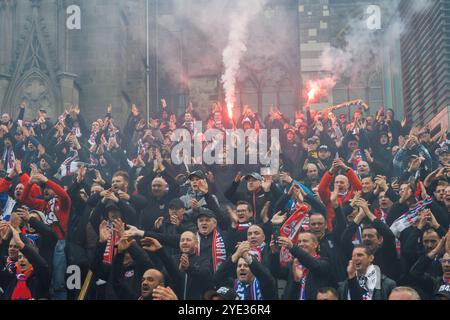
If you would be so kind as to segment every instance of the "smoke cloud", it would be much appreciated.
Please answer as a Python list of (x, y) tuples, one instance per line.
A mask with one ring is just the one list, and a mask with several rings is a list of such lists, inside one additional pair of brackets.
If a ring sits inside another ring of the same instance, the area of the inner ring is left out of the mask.
[[(401, 35), (407, 30), (408, 26), (406, 22), (400, 17), (399, 10), (400, 0), (385, 0), (379, 2), (382, 9), (382, 14), (381, 18), (383, 23), (382, 30), (369, 30), (367, 27), (366, 14), (362, 17), (353, 19), (348, 22), (348, 30), (343, 41), (344, 45), (341, 47), (332, 46), (324, 51), (321, 57), (322, 69), (331, 73), (329, 84), (334, 82), (333, 88), (337, 81), (347, 79), (351, 85), (362, 81), (366, 75), (381, 69), (382, 58), (383, 54), (386, 50), (391, 50), (400, 40)], [(433, 0), (413, 0), (413, 12), (418, 13), (427, 9), (433, 2)]]
[(241, 60), (247, 49), (248, 32), (249, 24), (261, 11), (263, 9), (264, 1), (256, 0), (248, 0), (246, 1), (240, 1), (236, 12), (232, 13), (230, 21), (231, 26), (228, 44), (223, 53), (223, 62), (225, 69), (225, 71), (221, 79), (225, 90), (225, 98), (228, 108), (228, 113), (231, 118), (232, 116), (232, 106), (236, 103), (235, 89), (237, 77), (240, 67)]

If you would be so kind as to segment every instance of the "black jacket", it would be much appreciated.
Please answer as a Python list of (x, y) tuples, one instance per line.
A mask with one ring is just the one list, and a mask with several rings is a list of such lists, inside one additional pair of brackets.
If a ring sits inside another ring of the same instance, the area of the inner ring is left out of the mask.
[(178, 267), (181, 254), (173, 257), (169, 256), (164, 247), (157, 252), (157, 253), (173, 282), (175, 287), (175, 291), (180, 300), (200, 300), (203, 298), (203, 294), (208, 290), (212, 288), (213, 284), (212, 282), (213, 278), (210, 265), (208, 260), (201, 256), (191, 255), (189, 257), (189, 268), (185, 271), (180, 271)]
[(123, 300), (137, 300), (140, 296), (140, 288), (142, 277), (146, 270), (154, 267), (153, 263), (143, 249), (135, 243), (130, 246), (128, 251), (133, 259), (133, 265), (125, 269), (123, 264), (125, 253), (119, 253), (114, 256), (112, 264), (111, 276), (114, 292), (118, 299)]
[[(383, 238), (383, 245), (376, 251), (374, 263), (380, 267), (382, 273), (392, 279), (397, 280), (400, 275), (400, 269), (399, 262), (397, 255), (395, 236), (387, 225), (379, 219), (375, 219), (372, 224)], [(350, 260), (353, 249), (353, 245), (352, 240), (359, 226), (355, 222), (350, 222), (342, 237), (342, 243), (346, 261)]]
[[(305, 251), (295, 245), (290, 251), (294, 258), (297, 258), (302, 265), (310, 271), (306, 278), (305, 287), (305, 300), (316, 300), (318, 289), (331, 286), (332, 284), (330, 263), (327, 257), (321, 257), (317, 259), (313, 257)], [(287, 280), (287, 285), (283, 297), (286, 300), (300, 300), (301, 283), (295, 282), (293, 274), (293, 261), (289, 262), (288, 267), (282, 267), (280, 264), (280, 259), (279, 254), (273, 254), (271, 257), (271, 269), (274, 275), (282, 279)]]
[(410, 270), (410, 274), (415, 281), (416, 281), (423, 293), (422, 299), (433, 299), (435, 294), (438, 290), (440, 286), (443, 282), (442, 276), (434, 276), (426, 272), (428, 268), (429, 269), (433, 263), (433, 259), (429, 258), (425, 253), (417, 261)]
[[(363, 300), (363, 296), (364, 292), (363, 290), (359, 285), (357, 278), (356, 277), (352, 279), (348, 279), (339, 285), (339, 295), (341, 300), (348, 300), (348, 294), (350, 293), (351, 300)], [(396, 287), (396, 282), (382, 274), (381, 277), (381, 289), (375, 289), (371, 300), (388, 300), (390, 294), (392, 290)]]
[[(249, 267), (254, 276), (259, 280), (261, 292), (263, 300), (278, 300), (275, 280), (268, 269), (254, 258), (252, 258), (252, 261)], [(218, 269), (214, 276), (214, 284), (216, 288), (223, 286), (225, 286), (233, 288), (235, 286), (236, 272), (237, 264), (233, 263), (229, 257)]]
[(242, 192), (238, 192), (239, 183), (233, 182), (225, 193), (225, 197), (235, 205), (238, 201), (246, 201), (251, 204), (256, 214), (255, 220), (258, 224), (262, 222), (260, 214), (262, 209), (267, 201), (271, 201), (273, 204), (281, 196), (280, 191), (276, 187), (273, 182), (269, 192), (265, 192), (262, 188), (254, 192), (248, 192), (250, 191)]

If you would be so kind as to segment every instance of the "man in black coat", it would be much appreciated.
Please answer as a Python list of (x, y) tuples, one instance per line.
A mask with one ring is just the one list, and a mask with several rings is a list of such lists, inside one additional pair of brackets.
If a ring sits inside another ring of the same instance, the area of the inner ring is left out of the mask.
[(186, 231), (181, 236), (179, 245), (181, 254), (171, 257), (157, 239), (149, 237), (142, 239), (143, 246), (149, 248), (149, 251), (155, 252), (161, 260), (164, 266), (172, 280), (178, 297), (183, 300), (201, 300), (205, 292), (212, 288), (212, 274), (209, 262), (206, 258), (196, 254), (196, 249), (198, 245), (196, 234), (190, 231)]
[(341, 300), (387, 300), (391, 292), (396, 286), (396, 282), (387, 277), (381, 272), (379, 267), (373, 264), (375, 258), (373, 252), (369, 247), (362, 245), (358, 245), (353, 249), (352, 258), (347, 266), (348, 279), (344, 282), (340, 284), (339, 291)]
[[(331, 283), (330, 268), (330, 264), (328, 258), (319, 256), (317, 253), (319, 243), (315, 235), (310, 232), (301, 232), (298, 237), (297, 246), (294, 246), (290, 238), (280, 237), (276, 240), (272, 240), (271, 245), (273, 254), (271, 258), (271, 269), (277, 277), (288, 280), (284, 295), (284, 299), (291, 300), (316, 300), (318, 289), (325, 287), (329, 287)], [(280, 247), (286, 247), (293, 256), (294, 260), (290, 262), (287, 267), (280, 266), (280, 260), (278, 251)]]
[(224, 286), (233, 287), (240, 299), (241, 300), (278, 300), (275, 281), (270, 272), (256, 257), (250, 254), (251, 246), (248, 241), (244, 241), (239, 246), (234, 254), (222, 264), (214, 275), (214, 283), (216, 287)]

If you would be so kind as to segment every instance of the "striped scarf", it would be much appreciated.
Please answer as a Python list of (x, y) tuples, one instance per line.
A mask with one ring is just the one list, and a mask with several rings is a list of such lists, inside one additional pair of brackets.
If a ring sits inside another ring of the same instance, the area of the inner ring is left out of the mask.
[[(212, 251), (213, 269), (215, 273), (219, 267), (227, 258), (225, 243), (223, 238), (216, 228), (213, 233), (212, 246)], [(201, 242), (201, 238), (199, 233), (197, 233), (198, 245), (197, 249), (196, 250), (196, 255), (199, 256), (200, 254)]]
[[(293, 208), (293, 213), (282, 226), (280, 229), (280, 236), (289, 238), (293, 243), (295, 245), (298, 239), (298, 235), (301, 230), (309, 230), (309, 207), (305, 204), (298, 204), (296, 203)], [(287, 248), (283, 247), (280, 251), (280, 265), (285, 266), (292, 260), (292, 256)]]
[(263, 252), (265, 248), (266, 244), (264, 241), (261, 245), (252, 247), (251, 248), (249, 251), (249, 254), (253, 256), (261, 263), (263, 258)]
[[(250, 285), (242, 282), (236, 279), (234, 283), (234, 288), (236, 292), (240, 299), (241, 300), (264, 300), (264, 299), (261, 292), (260, 285), (260, 284), (257, 278), (254, 278), (254, 279)], [(249, 290), (246, 289), (249, 287)]]
[(2, 157), (3, 162), (6, 164), (6, 171), (8, 174), (14, 169), (14, 165), (15, 161), (16, 160), (14, 151), (12, 146), (5, 148), (5, 150)]
[[(302, 273), (303, 275), (300, 282), (301, 283), (300, 288), (299, 300), (301, 301), (308, 300), (306, 299), (310, 297), (306, 297), (306, 284), (307, 278), (309, 275), (309, 269), (300, 264), (299, 266), (302, 270)], [(321, 258), (320, 257), (317, 253), (313, 253), (312, 257), (317, 260)]]
[(78, 151), (75, 149), (71, 149), (70, 152), (72, 152), (72, 155), (65, 159), (63, 163), (62, 163), (60, 167), (62, 177), (63, 176), (70, 176), (74, 173), (74, 169), (75, 169), (73, 164), (75, 159), (78, 158)]
[(391, 225), (390, 229), (394, 234), (396, 238), (399, 238), (401, 232), (416, 223), (419, 218), (419, 212), (420, 212), (433, 202), (432, 197), (429, 196), (425, 199), (417, 202), (412, 208), (401, 216)]
[(116, 245), (119, 239), (117, 232), (113, 229), (112, 223), (108, 220), (108, 228), (110, 228), (112, 232), (111, 233), (109, 237), (108, 236), (107, 244), (103, 257), (103, 262), (107, 264), (112, 264), (113, 257), (116, 255)]

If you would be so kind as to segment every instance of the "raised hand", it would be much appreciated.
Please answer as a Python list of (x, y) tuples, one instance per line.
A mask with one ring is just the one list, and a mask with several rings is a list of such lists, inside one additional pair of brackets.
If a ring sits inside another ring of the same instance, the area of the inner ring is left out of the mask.
[(227, 206), (227, 212), (230, 219), (232, 223), (232, 228), (237, 228), (239, 222), (238, 221), (238, 217), (236, 211), (234, 210), (229, 206)]
[(243, 177), (241, 171), (239, 171), (236, 175), (234, 181), (236, 183), (240, 183), (242, 181)]
[(289, 238), (285, 237), (279, 237), (278, 240), (278, 244), (282, 247), (286, 247), (284, 248), (291, 249), (293, 247), (293, 243)]
[(153, 300), (158, 300), (171, 301), (178, 300), (178, 298), (172, 289), (169, 287), (167, 287), (159, 286), (155, 288), (152, 293)]
[(163, 248), (161, 244), (157, 239), (149, 237), (145, 237), (145, 238), (141, 240), (141, 244), (142, 248), (146, 251), (153, 252), (155, 252)]
[(99, 230), (99, 241), (100, 243), (104, 243), (108, 241), (108, 240), (111, 236), (112, 232), (113, 231), (109, 229), (107, 225), (108, 225), (107, 221), (105, 220), (104, 220), (100, 223)]
[(350, 260), (347, 267), (347, 274), (349, 279), (352, 279), (356, 277), (356, 267), (353, 261), (354, 260)]
[(189, 267), (190, 266), (189, 257), (187, 254), (182, 254), (180, 257), (179, 270), (182, 271), (186, 271)]
[(164, 219), (164, 217), (160, 217), (155, 221), (154, 226), (155, 230), (159, 230), (161, 227), (163, 223)]
[(293, 262), (292, 268), (294, 280), (295, 282), (299, 282), (302, 280), (304, 273), (303, 274), (303, 269), (300, 264), (297, 258), (295, 258)]
[(118, 242), (118, 251), (119, 253), (123, 253), (127, 250), (129, 249), (129, 248), (135, 240), (131, 240), (127, 237), (126, 236), (122, 236)]
[(16, 212), (19, 217), (25, 222), (29, 222), (30, 218), (30, 211), (29, 213), (28, 209), (21, 207), (22, 208), (17, 208)]
[(199, 191), (205, 194), (207, 194), (209, 190), (208, 182), (205, 180), (200, 180), (198, 183), (198, 185)]
[(263, 223), (267, 223), (269, 221), (269, 217), (270, 201), (266, 201), (264, 206), (261, 211), (261, 216)]
[(282, 213), (282, 211), (278, 211), (272, 218), (271, 221), (272, 225), (279, 225), (283, 224), (286, 219), (287, 219), (287, 215)]

